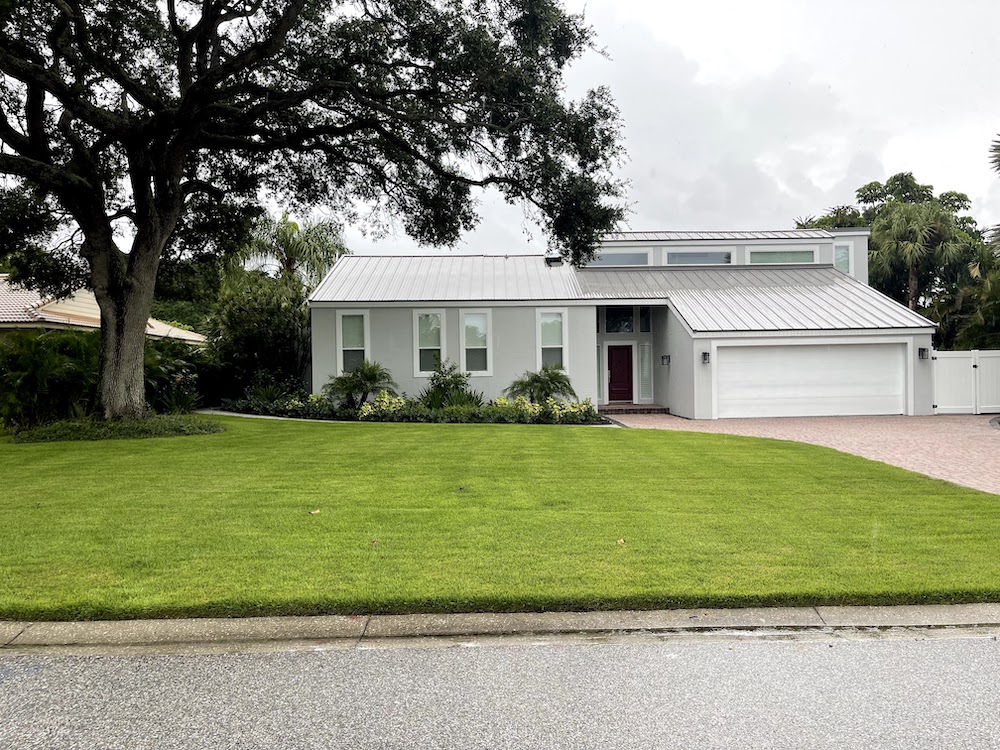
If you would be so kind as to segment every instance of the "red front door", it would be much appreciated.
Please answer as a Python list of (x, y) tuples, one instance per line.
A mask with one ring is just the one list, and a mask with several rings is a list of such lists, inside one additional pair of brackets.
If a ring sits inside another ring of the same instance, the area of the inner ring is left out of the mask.
[(608, 401), (633, 401), (632, 346), (608, 346), (609, 392)]

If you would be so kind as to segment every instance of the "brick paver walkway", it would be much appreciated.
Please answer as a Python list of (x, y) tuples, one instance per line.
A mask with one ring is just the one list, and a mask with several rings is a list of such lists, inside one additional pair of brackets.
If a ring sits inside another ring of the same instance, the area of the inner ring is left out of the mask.
[(887, 463), (966, 486), (1000, 494), (1000, 430), (990, 424), (992, 416), (945, 415), (929, 416), (770, 418), (711, 420), (688, 420), (668, 415), (620, 415), (613, 419), (629, 427), (705, 432), (775, 438), (815, 444)]

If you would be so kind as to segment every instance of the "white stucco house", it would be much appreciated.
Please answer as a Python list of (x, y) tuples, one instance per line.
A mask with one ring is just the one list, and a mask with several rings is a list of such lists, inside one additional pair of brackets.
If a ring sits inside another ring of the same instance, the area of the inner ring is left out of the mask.
[(933, 383), (930, 354), (934, 323), (867, 286), (868, 229), (707, 232), (625, 232), (607, 236), (596, 260), (580, 270), (541, 255), (344, 256), (310, 297), (314, 388), (365, 358), (388, 366), (402, 391), (418, 393), (438, 358), (453, 360), (472, 375), (472, 387), (494, 399), (519, 375), (548, 363), (564, 365), (579, 396), (601, 405), (660, 406), (681, 417), (700, 419), (763, 416), (933, 414)]

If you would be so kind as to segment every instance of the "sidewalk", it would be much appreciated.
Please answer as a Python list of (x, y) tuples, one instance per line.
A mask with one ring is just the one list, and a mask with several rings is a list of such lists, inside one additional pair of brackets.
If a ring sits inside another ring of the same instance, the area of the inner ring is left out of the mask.
[(376, 645), (380, 639), (449, 636), (473, 636), (701, 632), (721, 630), (814, 630), (824, 632), (839, 628), (946, 627), (1000, 626), (1000, 603), (981, 604), (889, 606), (658, 610), (654, 611), (567, 612), (476, 614), (278, 617), (70, 622), (0, 622), (0, 653), (11, 653), (55, 646), (152, 646), (183, 644), (227, 644), (308, 641), (353, 641), (355, 645)]

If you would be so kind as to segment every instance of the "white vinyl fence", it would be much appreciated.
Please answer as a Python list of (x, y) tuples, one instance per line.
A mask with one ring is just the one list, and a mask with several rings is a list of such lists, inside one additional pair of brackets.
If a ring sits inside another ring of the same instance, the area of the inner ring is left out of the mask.
[(972, 350), (974, 351), (934, 352), (934, 388), (936, 413), (944, 414), (977, 414), (1000, 413), (1000, 351)]

